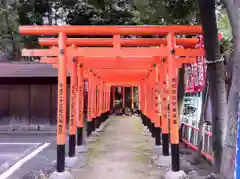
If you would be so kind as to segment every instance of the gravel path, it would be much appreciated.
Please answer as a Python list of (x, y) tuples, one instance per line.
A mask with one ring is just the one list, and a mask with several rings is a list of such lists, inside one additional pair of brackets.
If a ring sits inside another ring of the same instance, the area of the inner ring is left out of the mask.
[(100, 135), (94, 135), (90, 139), (89, 137), (87, 146), (88, 150), (87, 160), (86, 164), (79, 167), (75, 167), (71, 172), (76, 179), (121, 179), (162, 179), (165, 172), (164, 169), (158, 168), (152, 164), (151, 160), (152, 156), (152, 152), (153, 142), (149, 135), (144, 135), (143, 131), (143, 127), (141, 123), (140, 118), (136, 117), (120, 116), (113, 116), (108, 119), (107, 125), (104, 128), (104, 132), (101, 132)]

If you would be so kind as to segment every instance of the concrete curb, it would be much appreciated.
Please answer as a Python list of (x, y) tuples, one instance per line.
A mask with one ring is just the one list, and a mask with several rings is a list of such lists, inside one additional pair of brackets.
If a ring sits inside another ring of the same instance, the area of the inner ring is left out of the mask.
[(56, 135), (56, 131), (0, 131), (0, 134), (14, 135), (21, 134), (37, 134), (40, 135), (38, 134), (43, 135)]
[(87, 153), (88, 151), (86, 147), (87, 146), (81, 145), (83, 146), (76, 146), (76, 152), (79, 154), (83, 153)]
[(78, 161), (78, 160), (77, 156), (72, 157), (68, 157), (68, 155), (65, 159), (65, 166), (68, 168), (72, 168)]
[(19, 124), (21, 125), (0, 125), (0, 134), (32, 134), (56, 134), (56, 126), (40, 125), (23, 125)]
[(56, 135), (56, 130), (20, 130), (22, 129), (14, 130), (10, 129), (8, 130), (4, 129), (6, 130), (0, 130), (0, 134), (50, 134), (48, 135), (52, 134)]

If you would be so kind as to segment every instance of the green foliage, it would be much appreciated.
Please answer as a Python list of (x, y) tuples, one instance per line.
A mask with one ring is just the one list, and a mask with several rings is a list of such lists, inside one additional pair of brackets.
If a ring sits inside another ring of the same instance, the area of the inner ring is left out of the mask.
[(232, 51), (232, 40), (233, 36), (232, 35), (232, 31), (228, 16), (226, 11), (224, 10), (222, 10), (217, 13), (218, 28), (219, 32), (223, 35), (223, 38), (220, 45), (223, 47), (223, 53), (228, 56)]
[(39, 48), (36, 41), (38, 37), (28, 36), (20, 39), (17, 34), (18, 28), (18, 24), (25, 25), (29, 25), (33, 24), (38, 25), (49, 24), (53, 25), (58, 24), (81, 25), (132, 25), (149, 24), (156, 25), (179, 24), (199, 24), (198, 5), (197, 0), (5, 0), (4, 3), (8, 2), (12, 2), (11, 6), (0, 6), (1, 31), (0, 40), (0, 49), (6, 44), (5, 39), (18, 43), (21, 40), (26, 48)]
[[(81, 25), (126, 25), (141, 24), (138, 14), (127, 1), (123, 0), (119, 1), (109, 0), (104, 1), (94, 0), (88, 0), (90, 1), (82, 0), (22, 0), (18, 0), (17, 4), (18, 20), (21, 25), (29, 25), (34, 24), (38, 25), (47, 24), (58, 24)], [(37, 38), (32, 36), (24, 37), (23, 41), (26, 47), (31, 48), (36, 48), (36, 42)]]
[(104, 1), (100, 1), (92, 0), (87, 3), (82, 1), (78, 1), (75, 5), (71, 7), (72, 11), (69, 11), (69, 12), (67, 16), (67, 20), (68, 24), (89, 25), (89, 24), (100, 25), (122, 25), (135, 24), (139, 24), (140, 22), (138, 17), (137, 16), (138, 14), (131, 8), (130, 4), (123, 0), (116, 2), (112, 0)]
[(198, 7), (197, 0), (139, 0), (135, 2), (136, 9), (140, 12), (140, 14), (141, 20), (146, 24), (162, 25), (173, 24), (198, 24), (199, 22), (198, 16), (199, 11)]
[(49, 10), (49, 2), (46, 0), (33, 0), (35, 1), (29, 0), (19, 0), (16, 5), (17, 7), (18, 12), (19, 22), (21, 25), (27, 25), (31, 24), (42, 25), (44, 17), (46, 17), (46, 12), (50, 11)]

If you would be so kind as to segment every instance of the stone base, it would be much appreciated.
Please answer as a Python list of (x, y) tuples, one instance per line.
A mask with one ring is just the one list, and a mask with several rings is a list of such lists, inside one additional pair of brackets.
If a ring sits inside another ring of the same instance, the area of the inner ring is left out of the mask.
[(162, 155), (162, 146), (160, 145), (161, 146), (157, 146), (155, 145), (152, 150), (153, 152), (153, 154), (158, 155)]
[(74, 157), (66, 157), (65, 160), (65, 166), (69, 168), (71, 168), (76, 164), (77, 160), (78, 160), (76, 156)]
[(103, 130), (104, 129), (106, 124), (104, 123), (100, 125), (99, 129)]
[(99, 132), (97, 133), (102, 132), (103, 132), (103, 126), (100, 126), (97, 130), (96, 128), (96, 132)]
[(145, 127), (144, 125), (143, 130), (145, 132), (149, 132), (149, 130), (146, 125)]
[(50, 175), (49, 179), (74, 179), (72, 175), (67, 171), (65, 171), (60, 173), (58, 172), (54, 172)]
[(90, 136), (86, 139), (87, 144), (88, 143), (92, 143), (96, 141), (97, 140), (96, 137), (95, 137), (92, 135)]
[(79, 146), (76, 146), (76, 152), (79, 153), (86, 153), (87, 152), (87, 148), (83, 145)]
[(144, 129), (143, 131), (143, 135), (146, 136), (151, 136), (151, 133), (147, 130), (149, 129)]
[(160, 167), (170, 167), (171, 165), (171, 156), (169, 155), (170, 156), (166, 156), (160, 155), (154, 162), (154, 164)]
[(164, 175), (164, 179), (187, 179), (187, 175), (181, 170), (177, 172), (175, 172), (171, 170), (167, 171), (168, 172)]
[(94, 131), (93, 133), (92, 131), (92, 136), (99, 136), (100, 135), (98, 131)]

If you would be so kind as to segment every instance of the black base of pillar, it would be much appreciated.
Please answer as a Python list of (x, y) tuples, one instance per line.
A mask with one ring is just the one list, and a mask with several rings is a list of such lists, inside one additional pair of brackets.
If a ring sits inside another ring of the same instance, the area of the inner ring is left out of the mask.
[(179, 171), (180, 171), (180, 165), (179, 150), (179, 144), (171, 144), (171, 148), (172, 164), (172, 171), (176, 172)]
[(100, 122), (100, 117), (102, 116), (98, 116), (97, 118), (96, 116), (96, 129), (98, 129), (99, 128), (101, 123)]
[(95, 124), (96, 118), (93, 118), (92, 121), (92, 132), (95, 131)]
[(149, 130), (149, 123), (148, 119), (144, 114), (144, 124)]
[(142, 124), (145, 125), (146, 125), (146, 124), (145, 120), (146, 122), (145, 116), (141, 113), (140, 115), (142, 120)]
[(132, 116), (134, 113), (134, 109), (131, 109)]
[(138, 115), (141, 116), (142, 113), (139, 109), (138, 111)]
[(104, 121), (104, 114), (102, 113), (100, 117), (100, 126)]
[(147, 121), (147, 125), (150, 132), (152, 132), (152, 128), (151, 121), (148, 117), (146, 117)]
[(155, 136), (155, 126), (153, 122), (151, 122), (151, 132), (153, 139)]
[(76, 135), (69, 135), (69, 147), (68, 156), (70, 157), (74, 157), (75, 156), (75, 152), (76, 140)]
[(96, 125), (97, 123), (96, 128), (98, 128), (100, 127), (100, 116), (98, 116), (97, 118), (97, 122)]
[(65, 170), (65, 146), (64, 144), (62, 145), (57, 145), (57, 164), (56, 169), (57, 167), (57, 172), (64, 172)]
[(87, 136), (91, 136), (90, 135), (92, 131), (92, 121), (88, 121), (87, 124)]
[(110, 112), (108, 110), (105, 114), (105, 122), (107, 120), (110, 114)]
[(102, 116), (101, 114), (98, 119), (98, 129), (100, 127), (102, 122), (101, 123), (102, 118), (101, 120)]
[(77, 128), (77, 146), (79, 146), (83, 145), (83, 128)]
[(101, 119), (101, 123), (103, 123), (104, 122), (106, 117), (104, 112), (103, 114), (102, 112)]
[(150, 127), (148, 118), (147, 117), (146, 115), (145, 117), (146, 125), (150, 132)]
[(102, 113), (103, 123), (106, 117), (106, 113)]
[(144, 115), (144, 124), (149, 130), (149, 122), (148, 118)]
[(160, 126), (160, 145), (162, 145), (162, 130)]
[(162, 147), (163, 156), (169, 156), (169, 134), (162, 134), (162, 143), (163, 149)]
[(143, 122), (143, 116), (141, 112), (140, 111), (139, 115)]
[(92, 120), (92, 132), (96, 130), (96, 120), (98, 119), (94, 118)]
[(160, 146), (161, 144), (161, 128), (159, 127), (155, 127), (155, 144), (156, 146)]
[(104, 120), (104, 113), (102, 113), (101, 116), (101, 124)]
[(123, 107), (122, 109), (122, 115), (126, 114), (125, 113), (125, 109)]
[(138, 116), (142, 118), (142, 114), (141, 110), (138, 110), (136, 111)]

